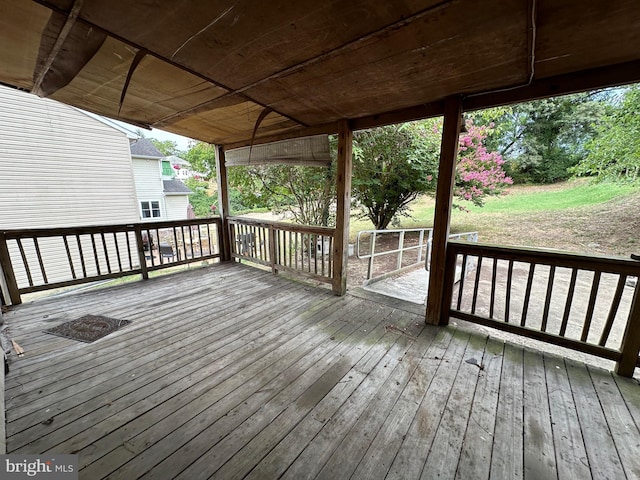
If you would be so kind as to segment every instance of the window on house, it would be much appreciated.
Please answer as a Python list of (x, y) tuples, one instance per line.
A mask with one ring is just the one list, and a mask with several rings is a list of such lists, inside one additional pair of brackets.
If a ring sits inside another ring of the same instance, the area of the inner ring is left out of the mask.
[(157, 218), (161, 217), (160, 206), (160, 201), (142, 201), (141, 204), (142, 218)]

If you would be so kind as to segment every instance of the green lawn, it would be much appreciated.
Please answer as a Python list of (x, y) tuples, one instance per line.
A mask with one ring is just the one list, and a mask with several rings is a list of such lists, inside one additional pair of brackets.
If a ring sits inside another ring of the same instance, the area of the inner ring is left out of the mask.
[[(491, 243), (545, 247), (594, 253), (623, 254), (637, 242), (633, 239), (640, 236), (629, 222), (629, 218), (636, 218), (636, 205), (640, 200), (640, 188), (631, 186), (608, 183), (593, 184), (583, 180), (541, 186), (512, 186), (505, 195), (488, 198), (483, 208), (465, 204), (466, 210), (454, 210), (452, 215), (451, 232), (476, 231), (480, 232), (480, 241)], [(402, 228), (429, 227), (433, 225), (434, 199), (426, 196), (415, 201), (411, 210), (412, 218), (404, 218), (401, 222)], [(357, 231), (374, 228), (368, 220), (359, 220), (352, 217), (350, 241), (355, 241)]]

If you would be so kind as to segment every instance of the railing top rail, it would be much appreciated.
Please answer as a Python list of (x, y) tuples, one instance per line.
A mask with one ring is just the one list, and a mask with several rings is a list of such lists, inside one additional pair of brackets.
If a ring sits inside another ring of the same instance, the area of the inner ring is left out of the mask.
[(414, 232), (429, 231), (434, 229), (431, 227), (425, 227), (423, 228), (419, 228), (397, 229), (375, 230), (374, 229), (368, 230), (360, 230), (357, 235), (368, 233), (387, 233)]
[(153, 222), (145, 222), (120, 224), (68, 227), (58, 227), (23, 229), (7, 229), (0, 231), (7, 239), (12, 239), (24, 237), (47, 237), (51, 236), (99, 233), (107, 233), (127, 231), (133, 231), (138, 225), (144, 229), (168, 228), (176, 226), (189, 226), (215, 223), (217, 224), (221, 223), (220, 217), (208, 217), (210, 218), (169, 221)]
[(456, 252), (500, 259), (572, 268), (578, 268), (583, 270), (598, 271), (606, 273), (621, 273), (634, 276), (640, 276), (640, 262), (635, 260), (611, 256), (583, 254), (562, 251), (528, 247), (506, 246), (454, 240), (448, 243)]
[(301, 225), (284, 222), (270, 221), (244, 217), (228, 217), (229, 224), (241, 224), (262, 227), (267, 227), (271, 226), (282, 230), (328, 236), (334, 236), (336, 228), (307, 225)]

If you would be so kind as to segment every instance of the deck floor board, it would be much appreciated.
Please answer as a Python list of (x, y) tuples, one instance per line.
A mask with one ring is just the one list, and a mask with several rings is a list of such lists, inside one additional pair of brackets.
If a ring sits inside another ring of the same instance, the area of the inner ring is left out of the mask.
[[(328, 291), (240, 264), (221, 264), (117, 286), (36, 300), (11, 309), (4, 317), (12, 337), (27, 351), (25, 357), (11, 359), (11, 370), (5, 381), (8, 453), (71, 453), (79, 455), (80, 479), (201, 479), (340, 478), (385, 479), (640, 478), (640, 462), (636, 454), (640, 441), (640, 388), (635, 380), (622, 379), (602, 369), (508, 343), (477, 332), (462, 323), (447, 327), (425, 326), (420, 312), (411, 304), (360, 294), (337, 297)], [(43, 329), (89, 314), (131, 320), (132, 324), (91, 344), (50, 336)]]

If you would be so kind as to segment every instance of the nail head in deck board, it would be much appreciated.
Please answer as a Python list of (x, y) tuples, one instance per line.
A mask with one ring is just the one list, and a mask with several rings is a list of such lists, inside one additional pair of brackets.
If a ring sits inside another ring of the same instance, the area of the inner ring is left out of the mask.
[(505, 345), (498, 400), (499, 407), (496, 413), (496, 419), (494, 435), (494, 443), (491, 461), (490, 479), (494, 480), (507, 479), (519, 479), (523, 478), (524, 465), (523, 450), (524, 452), (523, 439), (524, 420), (523, 415), (524, 402), (523, 397), (524, 382), (523, 359), (523, 348), (507, 343)]
[(619, 457), (603, 412), (603, 407), (600, 403), (591, 379), (586, 367), (570, 360), (566, 359), (565, 362), (576, 408), (581, 427), (592, 476), (594, 480), (620, 478), (626, 478), (621, 466)]
[(544, 362), (548, 391), (548, 395), (558, 472), (558, 479), (572, 478), (579, 479), (591, 477), (589, 465), (579, 422), (564, 361), (560, 358), (544, 355)]

